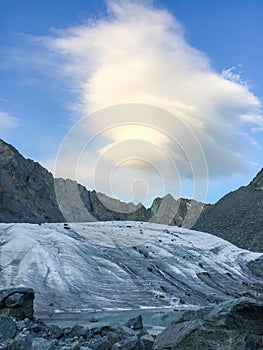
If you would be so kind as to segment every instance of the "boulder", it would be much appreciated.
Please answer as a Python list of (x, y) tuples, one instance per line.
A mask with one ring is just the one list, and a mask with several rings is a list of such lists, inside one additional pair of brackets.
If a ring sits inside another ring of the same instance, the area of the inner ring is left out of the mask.
[(210, 312), (204, 312), (196, 313), (196, 318), (189, 319), (189, 312), (187, 317), (174, 321), (160, 334), (156, 338), (153, 349), (158, 350), (170, 349), (183, 350), (197, 349), (208, 350), (228, 349), (229, 350), (249, 350), (263, 349), (263, 302), (248, 298), (241, 298), (222, 303), (211, 308)]
[(29, 288), (24, 288), (20, 287), (22, 288), (18, 288), (10, 289), (0, 290), (0, 315), (9, 316), (22, 320), (26, 318), (33, 319), (34, 312), (33, 307), (34, 293), (33, 289)]
[(112, 348), (112, 350), (144, 350), (144, 345), (140, 339), (139, 340), (136, 336), (131, 338), (130, 338), (114, 344)]
[(27, 350), (32, 349), (33, 336), (32, 335), (29, 331), (25, 331), (18, 334), (14, 339), (10, 347), (10, 350)]
[(140, 338), (144, 345), (144, 349), (147, 350), (151, 350), (153, 349), (154, 341), (154, 337), (150, 334), (146, 334), (140, 337)]
[(76, 325), (73, 326), (68, 333), (68, 337), (72, 338), (76, 337), (78, 338), (82, 336), (85, 340), (87, 337), (88, 332), (89, 334), (89, 329), (87, 329), (87, 328), (76, 324)]
[(16, 323), (12, 318), (0, 316), (0, 341), (7, 339), (13, 339), (15, 336), (17, 332), (17, 328)]
[(126, 322), (125, 326), (130, 328), (134, 330), (138, 330), (143, 328), (142, 316), (140, 314), (138, 317), (132, 318)]

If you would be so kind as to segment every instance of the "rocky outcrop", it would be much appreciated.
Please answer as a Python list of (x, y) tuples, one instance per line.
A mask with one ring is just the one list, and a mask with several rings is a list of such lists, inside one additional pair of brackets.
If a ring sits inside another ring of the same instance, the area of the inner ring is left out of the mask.
[(211, 206), (189, 199), (174, 199), (171, 195), (167, 195), (163, 198), (156, 198), (149, 210), (140, 204), (125, 203), (94, 191), (89, 191), (83, 186), (72, 180), (54, 179), (51, 173), (34, 161), (25, 158), (13, 147), (0, 139), (0, 222), (27, 222), (31, 223), (56, 222), (116, 221), (122, 220), (141, 221), (148, 221), (156, 223), (180, 226), (214, 234), (242, 248), (262, 252), (263, 248), (262, 232), (263, 222), (263, 168), (249, 185), (228, 194), (215, 204)]
[(200, 217), (193, 227), (195, 230), (208, 232), (218, 236), (242, 248), (254, 251), (263, 252), (263, 238), (262, 240), (263, 227), (263, 168), (248, 186), (242, 187), (235, 191), (229, 193), (212, 206), (202, 213)]
[(249, 350), (263, 349), (263, 303), (250, 298), (242, 298), (225, 302), (211, 308), (207, 308), (194, 313), (188, 312), (184, 314), (177, 320), (171, 323), (157, 338), (154, 344), (154, 350), (163, 350), (167, 349), (174, 350), (190, 350), (194, 349), (211, 350), (225, 349), (232, 350)]
[(210, 205), (206, 204), (193, 200), (183, 198), (175, 199), (169, 194), (161, 198), (155, 198), (151, 207), (151, 217), (149, 221), (157, 223), (177, 226), (182, 227), (191, 228), (196, 221), (199, 217), (201, 213), (207, 209)]
[(26, 318), (33, 319), (33, 307), (34, 293), (31, 288), (17, 288), (15, 289), (10, 289), (0, 290), (0, 315), (5, 316), (11, 316), (17, 319), (21, 320)]
[(136, 221), (150, 221), (164, 224), (191, 227), (198, 217), (203, 208), (203, 204), (198, 202), (185, 199), (176, 200), (170, 195), (155, 200), (151, 208), (147, 209), (140, 203), (136, 205), (132, 203), (125, 203), (102, 194), (95, 191), (88, 191), (85, 187), (70, 179), (54, 179), (51, 173), (49, 172), (39, 164), (29, 159), (25, 159), (14, 147), (0, 140), (0, 222), (27, 222), (31, 223), (54, 222), (60, 222), (113, 221), (125, 220)]
[(148, 221), (151, 216), (151, 210), (146, 208), (141, 204), (136, 205), (132, 203), (126, 203), (116, 199), (111, 198), (101, 193), (94, 191), (89, 191), (83, 186), (72, 180), (59, 178), (60, 179), (54, 179), (56, 196), (60, 205), (60, 208), (67, 222), (106, 221), (121, 221), (125, 220), (136, 221)]
[(33, 223), (46, 222), (58, 222), (65, 221), (60, 211), (57, 203), (54, 188), (54, 182), (52, 174), (39, 164), (29, 159), (25, 159), (14, 147), (0, 140), (0, 222), (29, 222)]

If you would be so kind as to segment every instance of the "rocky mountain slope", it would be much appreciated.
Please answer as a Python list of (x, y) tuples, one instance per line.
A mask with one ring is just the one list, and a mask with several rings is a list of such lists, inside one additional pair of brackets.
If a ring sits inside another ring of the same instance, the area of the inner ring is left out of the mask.
[(83, 186), (72, 180), (54, 179), (51, 173), (34, 161), (25, 158), (13, 147), (0, 140), (0, 222), (28, 222), (32, 223), (51, 222), (71, 222), (124, 220), (147, 221), (156, 223), (180, 226), (211, 233), (223, 238), (242, 248), (263, 252), (263, 241), (262, 237), (263, 221), (263, 168), (250, 184), (226, 195), (214, 205), (208, 205), (188, 199), (180, 199), (176, 200), (170, 195), (160, 198), (156, 198), (149, 210), (140, 204), (125, 203), (94, 191), (89, 191)]
[(29, 159), (25, 159), (14, 147), (0, 140), (0, 222), (48, 222), (53, 221), (60, 222), (64, 220), (57, 203), (54, 188), (54, 182), (52, 174), (39, 164)]
[(263, 168), (251, 182), (248, 186), (241, 187), (237, 190), (229, 193), (205, 211), (201, 215), (193, 227), (193, 229), (211, 233), (231, 242), (239, 247), (255, 251), (263, 252)]
[(39, 164), (29, 159), (25, 159), (14, 147), (0, 140), (0, 222), (27, 222), (31, 223), (52, 222), (61, 222), (66, 221), (70, 222), (120, 220), (150, 221), (159, 223), (190, 227), (204, 207), (203, 203), (184, 199), (175, 200), (172, 196), (169, 195), (163, 198), (157, 198), (154, 202), (152, 207), (148, 209), (141, 204), (125, 203), (102, 194), (95, 191), (89, 191), (83, 186), (72, 180), (54, 179), (51, 173), (49, 172)]
[[(207, 305), (227, 300), (234, 297), (248, 296), (263, 300), (262, 278), (255, 273), (257, 264), (262, 258), (262, 254), (245, 251), (215, 236), (175, 227), (150, 223), (117, 221), (109, 222), (79, 223), (66, 225), (49, 223), (40, 225), (34, 224), (0, 224), (0, 288), (25, 287), (34, 288), (36, 295), (35, 304), (36, 310), (48, 311), (86, 309), (84, 310), (154, 307), (181, 305)], [(256, 265), (251, 268), (251, 261)]]

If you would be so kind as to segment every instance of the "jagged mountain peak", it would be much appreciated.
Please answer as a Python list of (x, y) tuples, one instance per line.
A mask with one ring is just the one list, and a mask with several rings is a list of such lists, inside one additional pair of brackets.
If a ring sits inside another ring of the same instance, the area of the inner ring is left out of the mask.
[(257, 174), (254, 179), (250, 182), (249, 186), (253, 187), (255, 189), (259, 190), (263, 190), (263, 167)]
[(183, 223), (188, 210), (185, 205), (186, 200), (175, 200), (171, 194), (167, 194), (164, 198), (158, 198), (154, 200), (152, 206), (148, 208), (141, 204), (127, 203), (121, 201), (94, 190), (90, 191), (74, 180), (59, 178), (55, 180), (50, 172), (49, 172), (39, 164), (25, 158), (12, 146), (1, 140), (0, 162), (5, 165), (0, 169), (0, 222), (29, 222), (33, 223), (44, 222), (57, 222), (66, 221), (70, 222), (103, 220), (101, 221), (121, 220), (149, 221), (181, 226)]

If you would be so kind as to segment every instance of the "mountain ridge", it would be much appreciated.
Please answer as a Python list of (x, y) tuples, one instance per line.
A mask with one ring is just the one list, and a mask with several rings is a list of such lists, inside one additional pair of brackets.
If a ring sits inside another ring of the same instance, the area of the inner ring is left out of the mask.
[(242, 248), (254, 251), (263, 252), (263, 241), (262, 237), (263, 231), (263, 167), (247, 186), (242, 186), (236, 190), (228, 193), (217, 202), (206, 210), (206, 212), (202, 213), (192, 228), (198, 231), (205, 231), (218, 236)]
[(146, 208), (142, 205), (122, 202), (94, 190), (90, 191), (84, 186), (70, 179), (54, 178), (52, 174), (38, 163), (24, 157), (12, 146), (0, 140), (0, 222), (27, 222), (32, 223), (55, 222), (115, 221), (147, 221), (155, 223), (179, 226), (210, 233), (218, 236), (242, 248), (256, 251), (263, 252), (262, 230), (263, 226), (263, 168), (259, 172), (249, 184), (227, 194), (216, 203), (212, 205), (201, 203), (194, 200), (182, 198), (176, 200), (169, 194), (161, 198), (155, 198), (150, 208)]
[[(66, 221), (70, 222), (93, 221), (97, 220), (102, 221), (122, 220), (141, 221), (150, 221), (165, 224), (175, 224), (181, 227), (187, 214), (183, 209), (179, 212), (180, 207), (192, 201), (188, 199), (180, 199), (176, 200), (170, 195), (158, 200), (158, 203), (154, 209), (145, 207), (141, 204), (126, 203), (101, 193), (94, 190), (90, 191), (84, 186), (71, 179), (54, 178), (52, 174), (37, 162), (30, 159), (26, 159), (12, 146), (0, 139), (0, 222), (27, 222), (31, 223), (52, 222), (62, 222)], [(167, 197), (169, 197), (173, 204), (172, 215), (160, 215), (167, 203)], [(193, 201), (194, 205), (201, 211), (203, 208), (204, 204), (199, 202)], [(173, 210), (176, 206), (178, 210)]]

